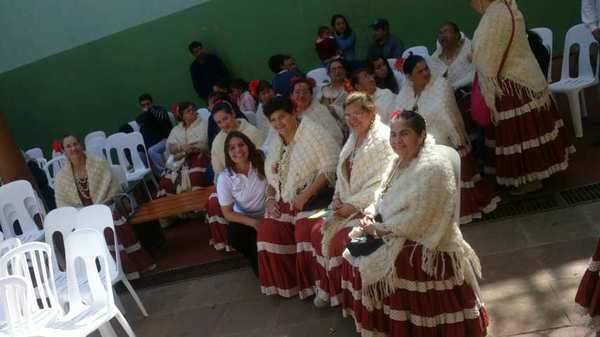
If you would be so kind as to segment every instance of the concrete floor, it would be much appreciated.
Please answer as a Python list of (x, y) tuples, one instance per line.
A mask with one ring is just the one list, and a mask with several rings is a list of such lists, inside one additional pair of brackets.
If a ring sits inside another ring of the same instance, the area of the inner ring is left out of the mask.
[[(600, 232), (600, 202), (571, 208), (494, 222), (480, 223), (464, 226), (463, 233), (480, 256), (483, 269), (482, 296), (491, 315), (490, 336), (551, 337), (577, 337), (586, 335), (585, 320), (578, 313), (573, 299), (581, 276), (593, 251)], [(120, 294), (127, 311), (126, 316), (139, 337), (175, 337), (192, 336), (215, 337), (253, 337), (258, 336), (287, 337), (356, 336), (352, 320), (341, 317), (339, 309), (315, 309), (310, 301), (264, 296), (260, 294), (257, 280), (248, 268), (207, 277), (184, 281), (164, 286), (140, 290), (140, 294), (151, 316), (143, 319), (128, 294)]]

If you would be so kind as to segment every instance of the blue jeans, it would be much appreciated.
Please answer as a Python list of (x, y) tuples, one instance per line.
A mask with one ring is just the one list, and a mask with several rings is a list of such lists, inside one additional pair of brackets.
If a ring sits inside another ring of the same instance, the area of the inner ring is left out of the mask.
[(166, 139), (164, 139), (159, 142), (148, 149), (148, 155), (150, 159), (151, 164), (154, 168), (156, 173), (160, 176), (165, 169), (165, 163), (164, 159), (162, 155), (166, 150)]

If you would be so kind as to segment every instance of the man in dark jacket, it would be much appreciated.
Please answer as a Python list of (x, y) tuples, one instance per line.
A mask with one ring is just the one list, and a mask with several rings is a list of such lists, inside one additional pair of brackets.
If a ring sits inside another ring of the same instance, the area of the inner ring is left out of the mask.
[(219, 80), (225, 79), (229, 79), (229, 71), (218, 56), (205, 52), (202, 43), (194, 41), (190, 43), (188, 48), (194, 59), (190, 66), (190, 72), (193, 86), (199, 97), (206, 101), (209, 94), (212, 90), (213, 85)]
[(390, 26), (388, 20), (380, 18), (370, 25), (369, 27), (373, 29), (373, 35), (374, 39), (367, 51), (367, 60), (381, 56), (386, 59), (393, 58), (401, 58), (404, 50), (404, 46), (401, 40), (392, 35), (390, 31)]
[(172, 128), (172, 126), (167, 110), (154, 104), (151, 95), (147, 94), (143, 94), (139, 97), (138, 101), (142, 110), (141, 114), (137, 116), (136, 121), (140, 127), (140, 132), (144, 138), (144, 142), (148, 150), (148, 155), (156, 173), (159, 174), (164, 170), (164, 160), (162, 156), (166, 148), (166, 141)]

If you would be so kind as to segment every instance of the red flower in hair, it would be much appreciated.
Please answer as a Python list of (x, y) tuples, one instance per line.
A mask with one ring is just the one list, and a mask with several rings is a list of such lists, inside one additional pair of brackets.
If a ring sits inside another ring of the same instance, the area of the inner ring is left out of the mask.
[(52, 146), (53, 152), (60, 153), (64, 152), (63, 151), (62, 145), (60, 140), (54, 140)]
[(355, 91), (350, 80), (346, 79), (347, 80), (344, 80), (343, 88), (346, 93), (351, 93)]
[(397, 120), (400, 116), (404, 109), (402, 108), (400, 108), (394, 111), (390, 114), (390, 120), (393, 122)]
[(248, 89), (251, 95), (255, 98), (257, 98), (259, 93), (258, 90), (259, 90), (260, 80), (251, 80), (248, 84)]
[(404, 58), (397, 58), (394, 64), (394, 68), (398, 71), (400, 72), (403, 71), (403, 67), (405, 60)]

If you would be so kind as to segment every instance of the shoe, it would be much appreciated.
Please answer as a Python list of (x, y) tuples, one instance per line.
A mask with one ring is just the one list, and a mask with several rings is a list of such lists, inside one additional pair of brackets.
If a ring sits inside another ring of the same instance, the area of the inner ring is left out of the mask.
[(323, 299), (317, 295), (316, 295), (313, 301), (314, 306), (318, 308), (324, 308), (328, 306), (329, 305), (329, 301)]
[(518, 196), (519, 195), (523, 195), (536, 191), (541, 190), (543, 187), (542, 181), (538, 180), (539, 181), (536, 181), (525, 184), (510, 191), (510, 194)]

